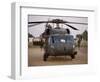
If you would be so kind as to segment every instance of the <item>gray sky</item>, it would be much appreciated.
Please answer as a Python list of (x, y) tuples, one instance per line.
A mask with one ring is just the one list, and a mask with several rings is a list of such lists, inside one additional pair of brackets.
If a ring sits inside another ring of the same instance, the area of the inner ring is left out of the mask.
[[(33, 15), (29, 15), (28, 18), (28, 22), (41, 21), (46, 21), (54, 19), (60, 19), (71, 22), (75, 22), (84, 23), (88, 23), (88, 18), (86, 17), (80, 17), (68, 16), (64, 17), (66, 16), (62, 17), (58, 16), (43, 16)], [(28, 27), (28, 32), (33, 35), (33, 36), (38, 37), (42, 34), (40, 33), (43, 33), (45, 29), (45, 24), (43, 23), (44, 24), (35, 25), (37, 26)], [(76, 34), (80, 34), (84, 32), (84, 30), (88, 30), (88, 25), (74, 24), (69, 24), (71, 25), (80, 30), (77, 30), (79, 31), (74, 30), (67, 26), (63, 25), (63, 28), (69, 28), (71, 32), (71, 33), (75, 38)]]

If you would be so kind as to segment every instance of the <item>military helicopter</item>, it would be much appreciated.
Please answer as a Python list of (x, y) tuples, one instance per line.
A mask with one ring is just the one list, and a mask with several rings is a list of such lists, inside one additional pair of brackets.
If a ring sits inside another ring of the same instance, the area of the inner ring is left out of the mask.
[[(51, 19), (53, 20), (44, 21), (40, 21), (28, 22), (28, 26), (29, 25), (28, 27), (34, 26), (44, 23), (45, 23), (45, 30), (42, 34), (41, 42), (43, 38), (44, 40), (45, 38), (44, 46), (45, 44), (44, 48), (44, 52), (45, 50), (43, 58), (44, 61), (47, 61), (47, 58), (50, 56), (56, 56), (54, 57), (59, 56), (67, 56), (67, 55), (71, 57), (71, 59), (74, 59), (76, 54), (77, 54), (77, 51), (75, 49), (74, 39), (73, 35), (70, 34), (70, 30), (68, 28), (69, 27), (73, 29), (74, 30), (79, 30), (71, 25), (69, 24), (78, 24), (87, 25), (87, 23), (83, 23), (73, 22), (65, 21), (61, 19)], [(62, 28), (60, 25), (60, 24), (68, 26), (67, 27), (67, 28)], [(56, 24), (56, 27), (51, 26), (50, 24)]]

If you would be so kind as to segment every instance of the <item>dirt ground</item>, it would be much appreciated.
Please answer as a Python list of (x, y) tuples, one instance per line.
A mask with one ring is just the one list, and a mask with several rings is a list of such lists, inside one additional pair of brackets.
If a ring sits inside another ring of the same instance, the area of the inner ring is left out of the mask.
[(63, 65), (78, 64), (87, 64), (88, 62), (87, 47), (82, 47), (79, 49), (78, 47), (77, 50), (78, 52), (76, 56), (74, 57), (76, 58), (71, 60), (71, 57), (69, 56), (64, 57), (66, 56), (55, 56), (57, 57), (49, 56), (47, 60), (48, 61), (43, 61), (43, 58), (44, 50), (39, 47), (40, 46), (34, 46), (36, 47), (32, 47), (28, 48), (28, 66), (43, 66), (58, 65)]

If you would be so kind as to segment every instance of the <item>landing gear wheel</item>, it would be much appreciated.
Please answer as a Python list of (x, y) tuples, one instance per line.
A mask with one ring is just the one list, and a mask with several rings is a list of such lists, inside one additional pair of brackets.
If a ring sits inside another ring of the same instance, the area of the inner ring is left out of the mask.
[(71, 55), (71, 58), (74, 59), (75, 57), (75, 55)]

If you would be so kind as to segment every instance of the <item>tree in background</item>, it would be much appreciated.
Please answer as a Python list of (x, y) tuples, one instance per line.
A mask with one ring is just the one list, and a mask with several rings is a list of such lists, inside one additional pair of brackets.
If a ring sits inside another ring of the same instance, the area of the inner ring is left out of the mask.
[(88, 39), (88, 33), (86, 29), (82, 34), (82, 38), (87, 41)]
[(79, 48), (80, 48), (80, 46), (82, 39), (82, 35), (80, 34), (78, 34), (76, 35), (77, 39), (77, 43)]
[(87, 46), (88, 36), (88, 31), (86, 29), (82, 34), (78, 34), (76, 35), (77, 41), (77, 45), (80, 49), (80, 45), (83, 46)]

